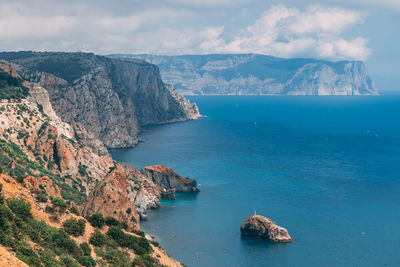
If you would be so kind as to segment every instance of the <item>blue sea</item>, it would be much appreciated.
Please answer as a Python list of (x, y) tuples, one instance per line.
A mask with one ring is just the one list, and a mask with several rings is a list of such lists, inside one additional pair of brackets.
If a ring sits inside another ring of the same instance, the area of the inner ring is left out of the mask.
[[(112, 151), (113, 159), (130, 163), (139, 168), (149, 165), (161, 164), (169, 166), (181, 175), (196, 179), (200, 185), (201, 192), (197, 194), (179, 194), (177, 200), (162, 201), (162, 207), (149, 213), (149, 221), (141, 223), (143, 229), (154, 236), (170, 255), (189, 266), (400, 266), (400, 95), (385, 96), (333, 97), (261, 97), (239, 96), (201, 96), (188, 98), (198, 104), (201, 113), (207, 117), (194, 121), (150, 127), (145, 130), (141, 137), (143, 141), (136, 148)], [(240, 236), (240, 225), (255, 212), (271, 219), (288, 230), (294, 241), (288, 244), (276, 244), (261, 240)]]

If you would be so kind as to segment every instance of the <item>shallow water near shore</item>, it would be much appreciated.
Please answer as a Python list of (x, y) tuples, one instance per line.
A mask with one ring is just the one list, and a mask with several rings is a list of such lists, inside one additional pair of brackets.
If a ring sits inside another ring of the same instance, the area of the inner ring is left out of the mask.
[[(140, 137), (144, 140), (135, 149), (111, 150), (114, 160), (131, 163), (138, 168), (155, 164), (167, 165), (180, 174), (198, 180), (201, 190), (200, 194), (177, 194), (178, 200), (161, 202), (163, 207), (149, 213), (149, 221), (141, 223), (143, 229), (154, 236), (170, 255), (189, 266), (400, 266), (400, 211), (400, 95), (371, 97), (287, 97), (193, 96), (188, 98), (197, 103), (202, 114), (208, 116), (200, 120), (150, 127)], [(274, 244), (264, 241), (240, 236), (240, 226), (254, 211), (275, 221), (278, 225), (287, 228), (294, 241), (289, 244)]]

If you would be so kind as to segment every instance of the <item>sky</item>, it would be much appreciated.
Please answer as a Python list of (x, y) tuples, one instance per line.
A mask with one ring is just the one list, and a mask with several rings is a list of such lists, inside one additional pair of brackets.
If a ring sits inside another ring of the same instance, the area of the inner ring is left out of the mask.
[(288, 58), (295, 57), (315, 58), (331, 60), (362, 60), (366, 62), (367, 68), (380, 91), (400, 91), (396, 83), (397, 79), (400, 75), (400, 0), (284, 0), (278, 1), (260, 0), (103, 0), (0, 0), (0, 51), (32, 50), (37, 51), (82, 51), (100, 54), (125, 53), (145, 53), (169, 55), (221, 53), (256, 53)]

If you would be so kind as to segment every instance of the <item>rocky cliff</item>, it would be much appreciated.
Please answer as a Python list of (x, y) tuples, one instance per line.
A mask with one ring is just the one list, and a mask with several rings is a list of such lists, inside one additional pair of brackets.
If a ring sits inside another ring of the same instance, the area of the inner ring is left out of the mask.
[(83, 207), (82, 214), (87, 217), (100, 212), (104, 217), (108, 216), (115, 217), (119, 220), (125, 222), (128, 230), (140, 230), (139, 218), (134, 201), (128, 197), (128, 192), (127, 177), (123, 167), (119, 164), (117, 164), (114, 169), (99, 182), (90, 193)]
[(194, 55), (172, 56), (142, 55), (118, 55), (124, 57), (142, 59), (159, 66), (163, 80), (171, 84), (180, 92), (184, 94), (219, 95), (377, 95), (378, 93), (362, 61), (344, 61), (334, 62), (312, 59), (286, 59), (254, 54), (216, 54), (214, 55)]
[(170, 168), (162, 165), (155, 165), (151, 166), (144, 167), (141, 171), (147, 178), (152, 180), (156, 184), (160, 186), (165, 189), (173, 189), (177, 192), (188, 192), (193, 193), (201, 191), (197, 187), (197, 181), (189, 178), (184, 178), (176, 173)]
[[(5, 253), (7, 262), (25, 266), (16, 257), (30, 266), (110, 266), (181, 266), (181, 264), (168, 256), (152, 239), (139, 230), (139, 218), (136, 206), (146, 209), (156, 207), (163, 189), (153, 183), (132, 166), (127, 167), (112, 160), (105, 148), (104, 155), (94, 148), (77, 139), (76, 128), (62, 120), (54, 110), (47, 90), (37, 83), (24, 81), (9, 62), (0, 61), (0, 91), (5, 93), (0, 98), (0, 251)], [(91, 144), (102, 148), (102, 142), (90, 135)], [(141, 180), (129, 177), (129, 175), (141, 174)], [(136, 192), (135, 198), (132, 191)]]
[(84, 53), (5, 52), (0, 54), (0, 58), (10, 61), (19, 74), (26, 80), (37, 83), (48, 91), (52, 105), (56, 113), (62, 120), (71, 124), (81, 141), (104, 154), (104, 149), (94, 140), (99, 139), (109, 148), (131, 147), (138, 142), (138, 133), (143, 126), (150, 124), (158, 124), (195, 119), (199, 117), (197, 106), (191, 103), (178, 94), (174, 89), (165, 85), (161, 79), (158, 67), (141, 60), (107, 57)]

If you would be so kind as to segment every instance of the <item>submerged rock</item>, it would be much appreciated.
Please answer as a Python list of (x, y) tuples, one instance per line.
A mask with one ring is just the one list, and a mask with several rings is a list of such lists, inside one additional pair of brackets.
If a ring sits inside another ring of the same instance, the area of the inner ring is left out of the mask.
[(241, 226), (240, 230), (242, 235), (253, 236), (261, 239), (265, 239), (274, 242), (293, 242), (287, 230), (284, 228), (277, 225), (271, 220), (263, 216), (257, 215), (253, 215), (248, 218)]

